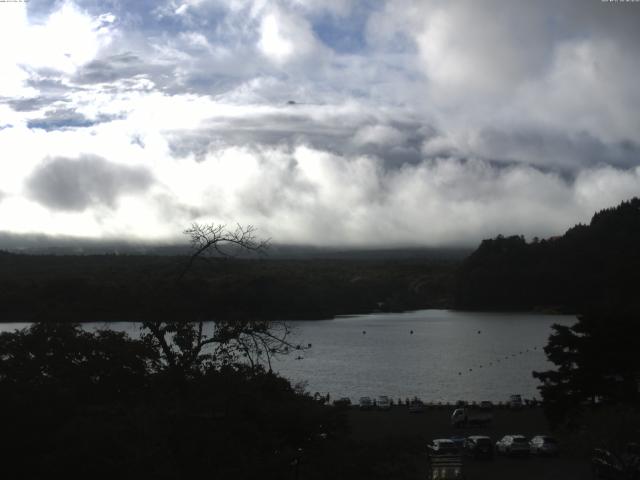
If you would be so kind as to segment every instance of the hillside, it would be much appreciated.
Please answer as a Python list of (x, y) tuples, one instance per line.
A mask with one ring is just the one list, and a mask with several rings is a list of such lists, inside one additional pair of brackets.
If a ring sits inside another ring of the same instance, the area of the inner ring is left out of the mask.
[(582, 311), (594, 307), (605, 308), (614, 307), (637, 308), (640, 298), (636, 289), (640, 282), (640, 199), (634, 198), (613, 208), (602, 210), (594, 215), (589, 225), (576, 225), (560, 237), (530, 242), (519, 236), (497, 238), (483, 241), (477, 250), (464, 261), (457, 276), (455, 298), (457, 308), (472, 309), (496, 309)]
[(186, 263), (186, 256), (104, 255), (21, 255), (6, 253), (0, 254), (0, 317), (4, 322), (43, 319), (82, 321), (107, 320), (140, 320), (148, 317), (167, 316), (172, 318), (191, 319), (195, 316), (209, 318), (231, 317), (297, 319), (329, 318), (337, 314), (365, 313), (377, 310), (402, 310), (452, 306), (454, 273), (459, 261), (436, 259), (306, 259), (236, 259), (199, 261), (182, 282), (176, 280)]

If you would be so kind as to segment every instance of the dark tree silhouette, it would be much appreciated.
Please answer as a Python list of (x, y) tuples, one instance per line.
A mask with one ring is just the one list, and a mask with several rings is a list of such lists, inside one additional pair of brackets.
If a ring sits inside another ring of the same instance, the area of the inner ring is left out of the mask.
[(557, 368), (553, 370), (532, 373), (543, 384), (539, 387), (549, 419), (556, 424), (573, 421), (582, 413), (584, 409), (597, 404), (633, 404), (639, 400), (640, 362), (640, 327), (637, 316), (626, 313), (593, 313), (580, 316), (578, 322), (572, 326), (553, 325), (553, 332), (545, 349), (548, 358)]
[(615, 207), (595, 213), (589, 225), (577, 225), (569, 229), (564, 235), (528, 243), (522, 236), (502, 237), (483, 241), (476, 251), (465, 260), (457, 275), (455, 301), (457, 306), (466, 309), (547, 309), (572, 312), (585, 312), (595, 310), (617, 310), (622, 305), (640, 311), (640, 296), (636, 292), (640, 276), (640, 198), (634, 198)]
[[(188, 375), (214, 368), (218, 368), (244, 360), (254, 369), (264, 362), (270, 370), (273, 355), (288, 353), (293, 348), (303, 348), (288, 341), (290, 330), (286, 323), (261, 319), (233, 318), (209, 318), (214, 322), (205, 324), (197, 305), (199, 298), (194, 298), (193, 302), (196, 308), (189, 312), (197, 318), (183, 318), (168, 320), (162, 317), (146, 319), (142, 326), (142, 337), (145, 342), (161, 352), (161, 359), (167, 368)], [(233, 230), (222, 224), (194, 224), (183, 233), (189, 236), (193, 251), (185, 266), (176, 279), (182, 293), (187, 297), (192, 294), (190, 284), (207, 281), (193, 270), (198, 260), (224, 259), (248, 252), (264, 254), (269, 245), (269, 240), (257, 238), (255, 227), (251, 225), (244, 227), (238, 224)], [(194, 278), (188, 279), (189, 274)]]

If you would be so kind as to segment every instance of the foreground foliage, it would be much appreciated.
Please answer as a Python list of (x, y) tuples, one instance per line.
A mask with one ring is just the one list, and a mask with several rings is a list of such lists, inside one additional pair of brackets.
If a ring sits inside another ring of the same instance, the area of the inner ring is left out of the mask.
[(186, 478), (196, 474), (206, 474), (215, 478), (283, 478), (291, 474), (292, 462), (300, 448), (311, 449), (321, 433), (334, 435), (342, 430), (335, 412), (322, 407), (308, 396), (295, 391), (287, 381), (258, 367), (252, 368), (239, 364), (183, 370), (162, 363), (160, 352), (148, 343), (111, 331), (85, 332), (76, 324), (34, 324), (28, 329), (0, 335), (0, 419), (3, 433), (0, 437), (0, 449), (4, 456), (3, 472), (12, 472), (11, 478), (46, 478), (59, 475), (63, 478)]
[(638, 406), (640, 399), (640, 325), (638, 316), (627, 312), (619, 313), (593, 313), (582, 315), (573, 326), (553, 325), (553, 332), (545, 349), (548, 359), (557, 367), (553, 370), (533, 373), (542, 382), (540, 389), (549, 419), (556, 424), (577, 424), (584, 413), (600, 406), (621, 405)]

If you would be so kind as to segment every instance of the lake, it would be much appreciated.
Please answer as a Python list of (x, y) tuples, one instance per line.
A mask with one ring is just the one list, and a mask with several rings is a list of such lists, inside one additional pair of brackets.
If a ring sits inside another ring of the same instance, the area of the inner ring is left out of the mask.
[[(426, 401), (487, 400), (505, 402), (510, 394), (521, 394), (525, 398), (540, 397), (536, 388), (538, 382), (532, 377), (531, 371), (551, 369), (543, 351), (554, 323), (569, 325), (575, 322), (575, 316), (528, 313), (499, 313), (440, 310), (424, 310), (402, 313), (381, 313), (338, 317), (329, 320), (288, 322), (293, 326), (293, 343), (312, 344), (311, 348), (278, 358), (274, 363), (274, 369), (294, 382), (307, 382), (307, 391), (330, 395), (334, 399), (345, 395), (355, 401), (361, 396), (389, 395), (395, 399), (417, 396)], [(140, 326), (135, 323), (118, 322), (107, 324), (86, 324), (88, 329), (102, 328), (106, 325), (117, 330), (124, 330), (136, 337)], [(12, 330), (27, 324), (0, 324), (0, 331)]]

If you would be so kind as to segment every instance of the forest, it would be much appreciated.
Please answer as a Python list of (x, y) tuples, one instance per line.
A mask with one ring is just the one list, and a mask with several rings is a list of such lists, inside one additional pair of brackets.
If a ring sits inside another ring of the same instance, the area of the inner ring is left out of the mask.
[(189, 256), (113, 255), (31, 255), (0, 252), (0, 318), (4, 321), (32, 321), (36, 320), (91, 321), (142, 320), (150, 315), (177, 316), (197, 305), (201, 315), (211, 319), (221, 316), (291, 319), (323, 319), (339, 314), (365, 313), (379, 310), (394, 311), (427, 308), (445, 308), (451, 306), (456, 260), (442, 259), (272, 259), (268, 255), (260, 258), (229, 258), (199, 259), (180, 283), (176, 280), (188, 262)]
[(619, 205), (595, 213), (588, 225), (579, 224), (569, 229), (564, 235), (542, 240), (535, 238), (529, 243), (522, 236), (498, 237), (484, 241), (461, 265), (456, 277), (455, 304), (457, 308), (488, 310), (534, 310), (579, 313), (594, 309), (639, 311), (640, 296), (636, 293), (640, 280), (640, 199), (634, 198)]

